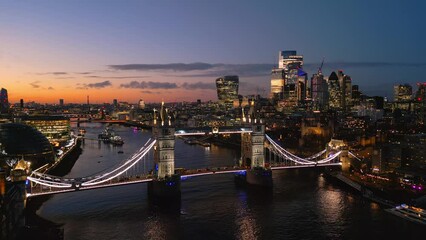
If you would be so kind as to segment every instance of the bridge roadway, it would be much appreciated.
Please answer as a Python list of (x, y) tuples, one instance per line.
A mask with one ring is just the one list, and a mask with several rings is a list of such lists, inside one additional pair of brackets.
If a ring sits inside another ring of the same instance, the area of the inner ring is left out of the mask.
[[(81, 185), (81, 183), (74, 183), (72, 188), (64, 189), (57, 189), (39, 185), (31, 188), (31, 193), (27, 193), (27, 198), (45, 195), (50, 195), (71, 192), (88, 190), (104, 188), (112, 187), (135, 184), (149, 182), (153, 180), (152, 175), (141, 175), (139, 176), (125, 177), (117, 178), (101, 184), (90, 186), (83, 186), (77, 187), (74, 185)], [(220, 174), (227, 174), (232, 173), (243, 172), (247, 170), (246, 168), (237, 167), (233, 166), (234, 167), (219, 167), (200, 169), (190, 169), (179, 172), (181, 176), (181, 180), (185, 180), (189, 178), (201, 176)], [(341, 166), (341, 163), (325, 163), (327, 164), (298, 165), (290, 166), (286, 166), (272, 165), (270, 168), (275, 171), (276, 170), (290, 169), (301, 168), (324, 167), (331, 166)]]

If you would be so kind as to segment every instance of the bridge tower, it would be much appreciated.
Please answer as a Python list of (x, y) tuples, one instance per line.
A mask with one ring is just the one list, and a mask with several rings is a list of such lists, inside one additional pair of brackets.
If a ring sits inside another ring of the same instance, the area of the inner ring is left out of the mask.
[(164, 106), (164, 102), (162, 102), (160, 113), (160, 121), (156, 121), (155, 111), (154, 114), (154, 119), (153, 134), (156, 140), (156, 143), (154, 147), (154, 158), (153, 181), (148, 184), (148, 191), (149, 195), (155, 198), (180, 198), (180, 175), (175, 174), (174, 163), (175, 129), (172, 125), (167, 109)]
[(242, 133), (241, 138), (241, 166), (248, 168), (246, 172), (246, 181), (248, 184), (262, 186), (272, 186), (272, 173), (271, 169), (265, 167), (265, 154), (264, 150), (265, 130), (265, 126), (261, 119), (257, 118), (256, 113), (254, 109), (254, 102), (252, 100), (248, 116), (251, 127), (251, 133)]
[(331, 139), (331, 141), (327, 144), (326, 149), (326, 155), (327, 157), (340, 151), (341, 151), (341, 154), (339, 155), (339, 159), (342, 164), (342, 171), (345, 172), (349, 172), (350, 164), (350, 159), (348, 153), (348, 146), (343, 140)]
[(6, 173), (4, 170), (0, 171), (0, 203), (1, 201), (0, 215), (2, 219), (0, 222), (0, 239), (12, 239), (16, 237), (16, 230), (25, 225), (25, 210), (27, 198), (26, 197), (26, 184), (25, 184), (29, 170), (29, 163), (21, 159), (16, 163), (14, 167), (11, 167), (10, 176), (10, 183), (7, 183), (6, 177)]

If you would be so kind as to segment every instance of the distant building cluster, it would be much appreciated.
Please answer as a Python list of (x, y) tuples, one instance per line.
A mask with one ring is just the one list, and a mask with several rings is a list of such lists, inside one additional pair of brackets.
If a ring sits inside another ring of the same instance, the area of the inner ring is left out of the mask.
[(309, 94), (307, 86), (307, 74), (303, 70), (303, 55), (297, 55), (297, 51), (279, 51), (279, 57), (278, 68), (272, 69), (271, 76), (271, 96), (283, 110), (285, 112), (290, 112), (295, 109), (300, 105), (303, 105), (306, 99)]
[[(271, 86), (270, 97), (277, 111), (289, 114), (301, 111), (330, 111), (328, 110), (336, 111), (351, 112), (357, 114), (357, 116), (369, 116), (375, 121), (383, 117), (383, 110), (385, 102), (385, 98), (381, 96), (370, 97), (363, 94), (360, 90), (358, 85), (354, 85), (351, 77), (340, 70), (333, 71), (329, 76), (324, 76), (321, 65), (316, 74), (315, 72), (308, 83), (307, 78), (308, 74), (303, 69), (303, 57), (293, 50), (291, 51), (280, 51), (278, 58), (278, 67), (271, 70)], [(414, 93), (412, 85), (407, 84), (394, 86), (394, 95), (393, 108), (414, 111), (418, 111), (419, 118), (423, 123), (425, 120), (424, 108), (426, 84), (419, 82), (417, 91)]]
[(308, 74), (303, 71), (303, 55), (297, 55), (297, 51), (279, 51), (278, 68), (272, 69), (271, 76), (271, 98), (275, 101), (277, 106), (283, 111), (287, 113), (291, 113), (296, 111), (300, 108), (319, 110), (349, 110), (353, 103), (353, 92), (358, 90), (357, 86), (352, 86), (352, 81), (351, 77), (345, 74), (340, 70), (336, 72), (332, 72), (328, 78), (325, 78), (322, 72), (322, 65), (319, 69), (317, 73), (313, 74), (310, 84), (308, 82)]
[[(303, 70), (304, 56), (292, 51), (279, 51), (277, 67), (271, 69), (270, 90), (269, 97), (263, 97), (257, 94), (243, 96), (239, 94), (240, 78), (235, 75), (218, 76), (215, 80), (218, 101), (202, 101), (198, 99), (191, 102), (155, 103), (147, 103), (142, 99), (132, 103), (122, 101), (112, 96), (108, 103), (90, 104), (88, 95), (86, 104), (72, 104), (61, 98), (54, 104), (44, 104), (20, 101), (10, 106), (6, 89), (0, 90), (0, 107), (3, 124), (11, 123), (29, 126), (38, 131), (39, 142), (48, 142), (59, 150), (69, 140), (72, 132), (71, 125), (76, 124), (80, 133), (78, 123), (88, 121), (124, 123), (131, 126), (150, 127), (154, 124), (155, 115), (160, 113), (160, 109), (167, 112), (170, 121), (177, 127), (193, 128), (222, 127), (233, 127), (247, 124), (258, 117), (265, 125), (265, 130), (272, 136), (281, 141), (285, 147), (301, 154), (315, 153), (331, 140), (344, 142), (348, 147), (360, 160), (355, 167), (369, 173), (384, 175), (397, 173), (407, 181), (426, 183), (426, 176), (415, 172), (420, 169), (424, 171), (426, 167), (426, 83), (418, 83), (417, 86), (406, 84), (398, 84), (393, 87), (393, 102), (382, 96), (368, 96), (363, 93), (352, 77), (342, 70), (336, 70), (327, 75), (322, 72), (322, 63), (316, 72), (308, 77), (308, 73)], [(16, 134), (10, 126), (0, 124), (0, 136)], [(14, 138), (4, 138), (5, 143)], [(221, 140), (231, 139), (230, 135)], [(16, 157), (21, 152), (16, 150)]]

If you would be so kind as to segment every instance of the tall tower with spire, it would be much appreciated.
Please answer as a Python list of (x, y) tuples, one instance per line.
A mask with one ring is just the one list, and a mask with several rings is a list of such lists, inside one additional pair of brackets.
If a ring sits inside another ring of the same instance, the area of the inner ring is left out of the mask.
[(154, 157), (155, 163), (154, 176), (158, 179), (163, 179), (167, 177), (171, 177), (174, 173), (174, 162), (175, 128), (171, 124), (170, 118), (168, 114), (168, 110), (164, 107), (164, 102), (162, 102), (160, 113), (160, 123), (156, 126), (154, 126), (154, 135), (157, 142), (154, 149)]
[(246, 167), (250, 167), (251, 169), (256, 168), (264, 168), (265, 166), (264, 149), (265, 127), (260, 118), (258, 118), (257, 113), (255, 109), (255, 104), (253, 99), (250, 104), (250, 108), (248, 114), (248, 122), (250, 123), (252, 132), (250, 133), (242, 133), (242, 142), (241, 147), (242, 157), (242, 161), (241, 165)]
[(251, 101), (249, 110), (248, 115), (248, 123), (251, 128), (251, 132), (246, 132), (242, 133), (241, 138), (241, 161), (240, 165), (247, 168), (246, 173), (245, 180), (248, 184), (268, 187), (272, 186), (272, 173), (270, 169), (266, 168), (265, 161), (264, 143), (265, 135), (265, 126), (262, 121), (259, 117), (256, 110), (254, 101)]
[(153, 181), (148, 184), (148, 192), (150, 196), (160, 200), (162, 199), (168, 201), (172, 198), (180, 198), (180, 176), (175, 174), (175, 157), (174, 153), (175, 141), (175, 129), (171, 122), (171, 119), (163, 101), (158, 115), (156, 114), (157, 110), (154, 110), (154, 119), (153, 132), (156, 142), (154, 149), (154, 158)]

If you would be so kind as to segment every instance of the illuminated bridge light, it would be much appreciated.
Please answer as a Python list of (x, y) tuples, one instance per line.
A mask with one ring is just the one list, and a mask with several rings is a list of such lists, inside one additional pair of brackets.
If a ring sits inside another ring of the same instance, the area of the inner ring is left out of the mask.
[(336, 153), (329, 156), (324, 159), (323, 159), (316, 161), (312, 161), (310, 160), (320, 156), (327, 151), (324, 150), (306, 159), (297, 156), (291, 153), (283, 148), (278, 144), (271, 139), (268, 135), (265, 135), (266, 139), (270, 142), (272, 147), (273, 147), (274, 152), (279, 154), (280, 155), (285, 159), (292, 161), (297, 164), (304, 165), (315, 165), (315, 166), (319, 164), (324, 165), (324, 164), (332, 161), (338, 157), (341, 153), (342, 151)]
[[(33, 172), (28, 178), (29, 181), (54, 189), (41, 188), (38, 192), (32, 192), (30, 196), (60, 193), (65, 192), (69, 192), (77, 190), (85, 190), (138, 183), (147, 182), (153, 180), (151, 175), (135, 177), (125, 177), (124, 180), (121, 176), (143, 159), (146, 154), (154, 147), (156, 140), (150, 138), (141, 148), (128, 158), (122, 161), (121, 164), (114, 168), (105, 170), (104, 172), (98, 173), (91, 176), (76, 178), (64, 178), (37, 172)], [(326, 149), (309, 157), (305, 158), (298, 157), (282, 147), (266, 134), (265, 139), (269, 142), (268, 147), (273, 153), (286, 161), (281, 163), (270, 163), (267, 168), (271, 166), (270, 170), (277, 170), (291, 168), (305, 168), (321, 166), (335, 166), (342, 165), (338, 156), (343, 152), (341, 151), (331, 154), (320, 159), (326, 152)], [(245, 168), (235, 167), (216, 167), (212, 169), (197, 169), (184, 171), (185, 175), (180, 176), (180, 180), (186, 180), (193, 177), (202, 176), (233, 173), (238, 176), (245, 176), (247, 173)], [(228, 134), (232, 133), (251, 132), (251, 129), (237, 127), (235, 130), (226, 130), (220, 133)], [(195, 132), (191, 133), (184, 130), (178, 130), (175, 135), (202, 135), (207, 134), (204, 132)], [(164, 184), (167, 186), (172, 186), (176, 183), (168, 181)], [(350, 151), (348, 155), (353, 155)]]
[(190, 176), (183, 175), (180, 177), (182, 181), (186, 180), (190, 178)]

